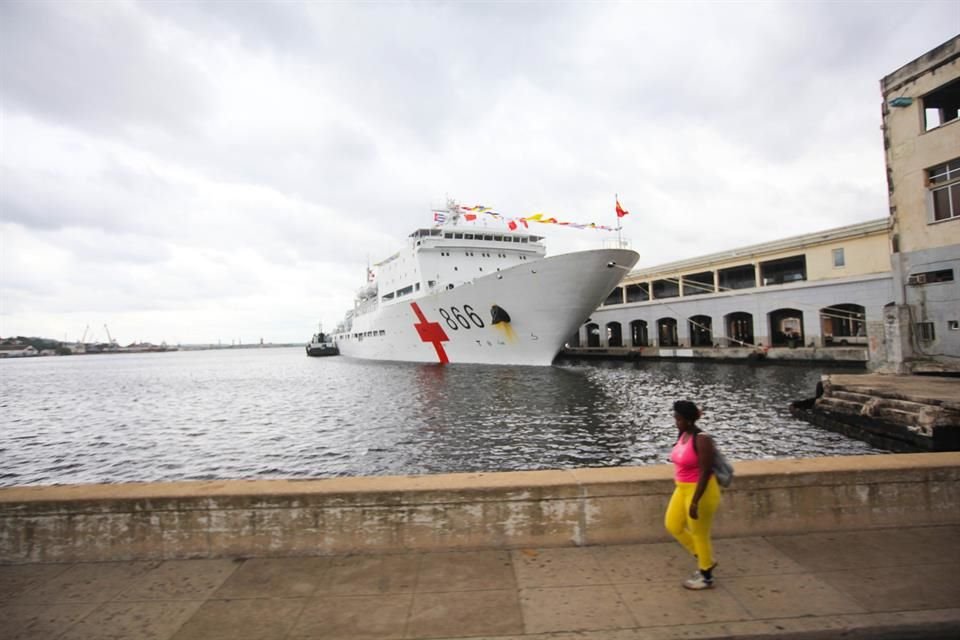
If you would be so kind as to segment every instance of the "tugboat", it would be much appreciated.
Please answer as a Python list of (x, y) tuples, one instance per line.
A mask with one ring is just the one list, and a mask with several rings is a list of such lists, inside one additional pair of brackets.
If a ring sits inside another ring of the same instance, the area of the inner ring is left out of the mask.
[(320, 331), (312, 336), (311, 340), (306, 346), (306, 355), (315, 357), (339, 355), (339, 348), (323, 333), (321, 325)]

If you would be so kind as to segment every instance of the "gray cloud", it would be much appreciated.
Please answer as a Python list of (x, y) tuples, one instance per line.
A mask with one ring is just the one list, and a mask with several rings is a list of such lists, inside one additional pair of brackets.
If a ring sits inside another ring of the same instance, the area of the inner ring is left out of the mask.
[[(395, 3), (6, 3), (0, 4), (0, 100), (4, 127), (0, 153), (0, 218), (3, 228), (0, 334), (25, 326), (42, 327), (86, 310), (187, 340), (196, 327), (238, 336), (246, 325), (270, 329), (262, 309), (271, 307), (278, 332), (321, 319), (330, 327), (348, 305), (367, 258), (376, 261), (394, 251), (413, 228), (430, 224), (429, 208), (448, 195), (520, 215), (543, 210), (567, 219), (611, 223), (614, 191), (633, 212), (624, 227), (647, 265), (886, 215), (878, 83), (881, 76), (956, 34), (956, 3), (573, 4)], [(597, 246), (607, 235), (545, 228), (553, 252)]]
[(144, 22), (136, 8), (118, 4), (10, 1), (0, 5), (0, 81), (5, 108), (31, 113), (69, 125), (90, 128), (107, 133), (137, 127), (155, 127), (181, 135), (195, 133), (197, 118), (207, 107), (202, 85), (193, 66)]

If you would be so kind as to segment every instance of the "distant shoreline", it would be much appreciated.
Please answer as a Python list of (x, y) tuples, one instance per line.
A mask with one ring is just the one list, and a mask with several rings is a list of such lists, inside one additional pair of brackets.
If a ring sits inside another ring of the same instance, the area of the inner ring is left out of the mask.
[(168, 353), (180, 351), (192, 351), (279, 348), (304, 347), (306, 343), (267, 343), (233, 344), (228, 345), (218, 344), (155, 345), (147, 343), (135, 344), (124, 347), (113, 345), (103, 348), (98, 345), (83, 345), (83, 349), (75, 350), (75, 346), (42, 339), (31, 339), (40, 345), (39, 349), (30, 343), (4, 343), (0, 348), (0, 359), (30, 359), (41, 357), (119, 354)]
[(305, 343), (298, 342), (296, 343), (274, 343), (234, 345), (178, 345), (180, 351), (204, 350), (233, 349), (246, 349), (269, 348), (303, 347)]

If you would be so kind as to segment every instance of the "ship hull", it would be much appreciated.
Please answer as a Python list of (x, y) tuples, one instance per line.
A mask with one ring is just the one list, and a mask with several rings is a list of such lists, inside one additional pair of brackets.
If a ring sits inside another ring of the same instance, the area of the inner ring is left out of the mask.
[[(550, 364), (563, 345), (618, 284), (639, 258), (635, 252), (622, 249), (604, 249), (560, 255), (509, 268), (448, 290), (429, 293), (410, 300), (382, 306), (377, 310), (354, 318), (350, 334), (337, 337), (336, 343), (342, 356), (365, 359), (437, 363), (471, 363), (545, 366)], [(503, 310), (510, 321), (503, 321)]]

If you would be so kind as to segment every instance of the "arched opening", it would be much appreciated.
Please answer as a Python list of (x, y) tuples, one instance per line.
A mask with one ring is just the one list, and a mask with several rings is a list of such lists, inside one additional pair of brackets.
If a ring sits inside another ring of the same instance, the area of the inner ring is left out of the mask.
[(688, 323), (691, 340), (691, 346), (712, 346), (712, 317), (703, 315), (689, 317)]
[(662, 318), (657, 321), (658, 341), (658, 346), (669, 347), (678, 346), (677, 321), (673, 318)]
[(645, 347), (649, 345), (648, 326), (646, 321), (642, 320), (635, 320), (630, 323), (631, 333), (631, 344), (635, 347)]
[(586, 326), (587, 336), (587, 347), (600, 347), (600, 333), (599, 326), (595, 323), (591, 323)]
[(821, 327), (824, 346), (845, 346), (851, 344), (866, 344), (865, 308), (860, 305), (847, 303), (828, 306), (820, 310)]
[(606, 325), (607, 346), (612, 347), (619, 347), (623, 346), (622, 339), (622, 328), (620, 322), (611, 322)]
[(752, 314), (745, 312), (735, 312), (725, 316), (726, 328), (726, 335), (730, 338), (729, 342), (730, 346), (749, 346), (755, 344)]
[(567, 347), (572, 348), (577, 348), (581, 346), (580, 333), (579, 331), (576, 331), (567, 342)]
[(776, 346), (787, 346), (792, 347), (803, 346), (804, 340), (803, 315), (800, 310), (786, 308), (773, 311), (769, 313), (771, 345)]

